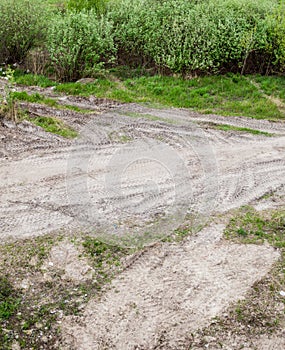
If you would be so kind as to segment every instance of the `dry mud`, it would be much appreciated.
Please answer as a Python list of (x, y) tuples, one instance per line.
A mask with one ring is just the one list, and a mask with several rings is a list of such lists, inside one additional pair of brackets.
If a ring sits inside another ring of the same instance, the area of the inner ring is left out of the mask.
[[(229, 304), (244, 297), (254, 282), (265, 276), (280, 255), (269, 246), (248, 246), (229, 243), (222, 239), (223, 225), (211, 225), (182, 243), (159, 243), (160, 239), (168, 235), (188, 217), (192, 218), (198, 227), (214, 214), (223, 214), (229, 210), (253, 202), (270, 192), (285, 189), (285, 124), (246, 118), (200, 115), (186, 110), (172, 109), (159, 110), (135, 105), (118, 105), (109, 101), (55, 96), (50, 91), (46, 93), (62, 102), (92, 110), (90, 115), (25, 103), (25, 108), (36, 114), (57, 116), (80, 132), (80, 138), (71, 141), (48, 133), (26, 121), (16, 125), (5, 120), (0, 127), (0, 229), (2, 241), (21, 239), (63, 229), (74, 231), (78, 229), (94, 233), (101, 239), (114, 244), (152, 246), (129, 268), (113, 281), (111, 288), (98, 300), (91, 300), (82, 317), (66, 319), (62, 327), (65, 349), (187, 349), (187, 340), (191, 331), (207, 325), (212, 317), (219, 315)], [(209, 122), (250, 128), (271, 133), (271, 137), (235, 132), (226, 132), (210, 128)], [(279, 338), (266, 348), (270, 349), (282, 342)], [(54, 251), (54, 258), (57, 262), (61, 252)]]

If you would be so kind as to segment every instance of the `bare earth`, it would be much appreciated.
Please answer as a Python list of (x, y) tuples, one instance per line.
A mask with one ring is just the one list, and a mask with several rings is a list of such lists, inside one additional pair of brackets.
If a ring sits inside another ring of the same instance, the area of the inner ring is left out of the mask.
[[(253, 283), (265, 276), (279, 256), (277, 251), (268, 246), (242, 245), (230, 243), (222, 239), (224, 225), (211, 223), (197, 234), (180, 243), (160, 243), (160, 239), (168, 235), (188, 216), (194, 217), (195, 224), (204, 224), (214, 214), (222, 214), (233, 208), (254, 202), (264, 208), (266, 204), (257, 201), (267, 192), (285, 189), (285, 124), (245, 118), (210, 116), (177, 109), (160, 110), (134, 105), (117, 105), (108, 101), (66, 97), (59, 101), (92, 110), (90, 115), (66, 110), (60, 111), (38, 105), (25, 105), (31, 112), (42, 115), (56, 115), (81, 133), (79, 139), (72, 141), (47, 133), (27, 122), (18, 125), (5, 121), (0, 128), (0, 229), (2, 241), (20, 239), (59, 230), (95, 230), (99, 238), (119, 245), (151, 245), (131, 266), (115, 279), (100, 300), (92, 300), (81, 317), (69, 317), (64, 320), (62, 328), (65, 349), (186, 349), (191, 332), (208, 324), (212, 317), (218, 316), (233, 302), (245, 297)], [(208, 126), (210, 122), (250, 128), (271, 133), (271, 137), (246, 133), (220, 131)], [(257, 349), (283, 349), (282, 337), (255, 340)], [(53, 250), (53, 259), (58, 263), (62, 260), (68, 274), (74, 275), (74, 268), (67, 264), (58, 250)], [(49, 90), (40, 92), (54, 96)], [(71, 256), (77, 255), (70, 247)], [(239, 349), (234, 346), (228, 349)]]

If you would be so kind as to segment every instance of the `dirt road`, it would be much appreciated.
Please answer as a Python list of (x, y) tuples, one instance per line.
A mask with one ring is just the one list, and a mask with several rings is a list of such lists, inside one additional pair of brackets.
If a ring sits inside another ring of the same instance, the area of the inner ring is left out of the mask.
[[(19, 238), (42, 234), (64, 227), (92, 226), (101, 227), (110, 232), (106, 239), (121, 239), (129, 228), (134, 230), (133, 236), (143, 239), (141, 231), (147, 228), (152, 232), (157, 231), (158, 226), (164, 228), (164, 236), (180, 224), (187, 213), (195, 215), (202, 213), (208, 216), (214, 211), (222, 212), (245, 204), (284, 184), (285, 166), (285, 126), (281, 124), (237, 118), (211, 118), (173, 109), (163, 111), (127, 105), (113, 111), (86, 117), (87, 123), (81, 116), (81, 139), (73, 141), (67, 141), (57, 136), (46, 133), (26, 122), (17, 128), (9, 124), (1, 130), (1, 205), (0, 210), (2, 239), (13, 237)], [(270, 132), (272, 137), (216, 130), (207, 126), (209, 120), (243, 126)]]
[[(72, 141), (47, 133), (27, 122), (17, 125), (5, 121), (0, 128), (0, 229), (2, 241), (40, 235), (57, 230), (88, 230), (107, 242), (123, 245), (153, 244), (169, 234), (187, 218), (191, 218), (197, 227), (208, 220), (213, 213), (223, 213), (251, 202), (285, 185), (285, 124), (244, 118), (236, 118), (202, 115), (179, 109), (160, 110), (134, 105), (109, 105), (105, 100), (101, 107), (92, 108), (92, 100), (70, 98), (60, 99), (95, 111), (89, 115), (66, 110), (62, 112), (40, 105), (25, 105), (29, 110), (42, 115), (56, 115), (80, 132), (80, 137)], [(226, 243), (221, 239), (223, 227), (212, 225), (182, 244), (159, 244), (154, 246), (135, 264), (113, 283), (113, 287), (101, 300), (90, 303), (81, 319), (68, 319), (63, 327), (67, 349), (185, 349), (189, 332), (208, 323), (211, 317), (219, 315), (228, 304), (243, 297), (253, 283), (264, 276), (278, 257), (278, 253), (269, 247), (244, 246)], [(208, 123), (225, 124), (267, 132), (272, 136), (250, 134), (243, 132), (218, 130)]]

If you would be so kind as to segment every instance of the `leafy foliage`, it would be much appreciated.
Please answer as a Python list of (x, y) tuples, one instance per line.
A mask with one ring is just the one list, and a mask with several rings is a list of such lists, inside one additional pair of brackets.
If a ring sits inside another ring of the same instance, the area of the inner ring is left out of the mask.
[(89, 10), (93, 9), (95, 10), (97, 14), (99, 14), (103, 13), (106, 9), (106, 5), (107, 1), (105, 0), (68, 0), (67, 4), (67, 8), (72, 10), (79, 11), (86, 9), (84, 10)]
[(54, 19), (48, 31), (47, 46), (55, 73), (60, 80), (72, 81), (86, 75), (91, 75), (96, 70), (100, 69), (104, 63), (112, 60), (114, 56), (115, 50), (112, 31), (112, 24), (104, 17), (98, 18), (93, 10), (88, 11), (73, 12), (63, 15), (59, 14)]
[(1, 0), (0, 3), (0, 63), (12, 63), (22, 61), (25, 57), (29, 49), (41, 43), (45, 37), (45, 31), (49, 17), (49, 11), (44, 2), (40, 0)]
[(263, 24), (265, 14), (271, 13), (272, 4), (274, 1), (237, 0), (201, 1), (197, 2), (178, 0), (161, 1), (147, 0), (134, 1), (128, 0), (122, 0), (111, 10), (110, 14), (115, 24), (116, 39), (118, 46), (132, 52), (138, 52), (147, 59), (152, 59), (157, 65), (165, 67), (175, 72), (180, 72), (197, 70), (208, 71), (215, 71), (226, 65), (243, 63), (246, 52), (260, 46), (260, 41), (264, 41)]
[[(106, 65), (117, 63), (136, 67), (153, 68), (158, 72), (177, 73), (185, 76), (195, 73), (239, 72), (243, 73), (279, 73), (285, 71), (285, 0), (135, 0), (71, 0), (60, 2), (61, 6), (52, 6), (56, 1), (32, 0), (1, 0), (0, 5), (0, 19), (2, 25), (0, 29), (0, 62), (19, 62), (29, 57), (33, 65), (26, 65), (35, 73), (47, 73), (63, 81), (74, 80), (88, 75), (92, 75)], [(54, 15), (50, 16), (51, 10)]]
[(267, 16), (266, 20), (267, 38), (265, 46), (265, 50), (270, 56), (271, 63), (280, 70), (284, 72), (285, 70), (285, 1), (281, 1), (279, 6), (274, 9), (273, 13)]

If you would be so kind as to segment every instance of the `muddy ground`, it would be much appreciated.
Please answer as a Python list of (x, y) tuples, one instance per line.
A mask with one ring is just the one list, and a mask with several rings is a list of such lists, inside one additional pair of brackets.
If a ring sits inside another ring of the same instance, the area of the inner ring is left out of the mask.
[[(115, 278), (101, 297), (90, 300), (81, 315), (65, 317), (61, 322), (61, 339), (55, 348), (70, 349), (199, 349), (208, 347), (191, 346), (190, 335), (198, 329), (208, 326), (213, 318), (222, 315), (231, 304), (245, 297), (254, 283), (265, 277), (280, 256), (278, 251), (267, 245), (260, 246), (232, 243), (223, 239), (223, 232), (229, 211), (252, 203), (259, 209), (284, 206), (285, 166), (285, 124), (240, 117), (223, 117), (212, 115), (202, 115), (182, 109), (159, 109), (131, 104), (120, 104), (101, 99), (66, 96), (58, 96), (50, 89), (29, 88), (28, 92), (39, 92), (55, 99), (61, 104), (73, 105), (91, 111), (85, 113), (22, 102), (21, 106), (32, 115), (55, 116), (79, 132), (79, 137), (71, 141), (47, 132), (27, 121), (16, 123), (2, 119), (0, 126), (0, 229), (2, 242), (13, 241), (60, 231), (66, 235), (84, 231), (108, 243), (125, 247), (147, 248), (122, 273)], [(50, 262), (62, 266), (69, 278), (83, 279), (91, 271), (86, 261), (78, 264), (74, 247), (68, 245), (70, 253), (63, 247), (51, 252)], [(266, 336), (243, 339), (236, 335), (227, 340), (227, 349), (282, 349), (284, 344), (282, 332), (274, 336)], [(191, 223), (192, 235), (180, 242), (167, 242), (167, 238), (186, 221)], [(224, 131), (214, 128), (217, 123), (258, 130), (271, 135), (254, 135), (248, 132)], [(273, 201), (265, 195), (277, 191), (279, 199)], [(218, 341), (211, 349), (221, 349)], [(69, 254), (70, 258), (67, 264), (64, 259)]]

